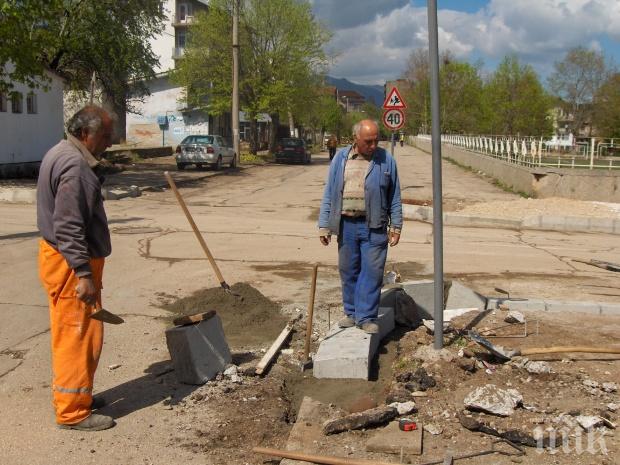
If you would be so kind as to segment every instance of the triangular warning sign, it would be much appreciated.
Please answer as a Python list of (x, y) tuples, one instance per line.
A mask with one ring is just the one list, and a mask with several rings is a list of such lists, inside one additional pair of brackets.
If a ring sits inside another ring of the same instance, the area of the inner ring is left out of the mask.
[(397, 88), (393, 87), (387, 96), (383, 104), (383, 109), (403, 109), (407, 108)]

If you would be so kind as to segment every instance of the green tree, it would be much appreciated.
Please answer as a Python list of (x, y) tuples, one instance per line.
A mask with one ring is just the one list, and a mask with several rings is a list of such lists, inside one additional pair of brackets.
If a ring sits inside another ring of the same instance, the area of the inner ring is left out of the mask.
[(537, 75), (531, 66), (520, 63), (515, 55), (505, 57), (491, 77), (484, 89), (487, 99), (489, 118), (488, 128), (486, 132), (496, 134), (547, 135), (551, 130), (551, 122), (549, 115), (551, 101), (542, 86)]
[(615, 73), (608, 78), (597, 91), (594, 98), (594, 105), (593, 124), (598, 134), (604, 137), (612, 137), (616, 138), (620, 137), (620, 73)]
[(595, 96), (608, 75), (607, 66), (603, 55), (598, 52), (581, 47), (577, 47), (568, 51), (564, 59), (554, 64), (554, 71), (549, 78), (549, 86), (554, 95), (560, 99), (566, 112), (573, 117), (569, 125), (572, 132), (577, 135), (585, 123), (591, 121), (593, 108), (592, 104)]
[[(246, 0), (240, 10), (239, 29), (240, 57), (240, 77), (239, 90), (241, 107), (248, 115), (251, 121), (251, 150), (254, 154), (257, 150), (256, 129), (256, 116), (262, 112), (269, 113), (277, 127), (281, 115), (302, 111), (309, 100), (317, 98), (318, 78), (326, 66), (326, 57), (323, 48), (331, 36), (313, 17), (310, 2), (293, 0)], [(231, 0), (213, 0), (207, 13), (198, 15), (196, 23), (192, 26), (190, 39), (185, 54), (173, 76), (173, 80), (187, 88), (186, 99), (190, 106), (203, 109), (214, 114), (221, 114), (230, 111), (232, 86), (231, 77)]]
[(47, 81), (45, 70), (49, 69), (66, 78), (70, 89), (83, 91), (88, 88), (94, 71), (104, 95), (104, 104), (116, 117), (116, 133), (123, 140), (125, 133), (125, 116), (127, 111), (132, 111), (130, 100), (148, 94), (146, 80), (154, 76), (153, 68), (159, 63), (150, 46), (149, 39), (160, 32), (164, 18), (160, 0), (13, 0), (0, 3), (0, 88), (9, 89), (12, 81), (24, 82), (31, 87), (45, 86)]
[(442, 132), (449, 133), (466, 133), (481, 132), (482, 120), (484, 114), (482, 94), (483, 82), (479, 74), (479, 70), (467, 62), (447, 61), (442, 66), (440, 72), (441, 116)]

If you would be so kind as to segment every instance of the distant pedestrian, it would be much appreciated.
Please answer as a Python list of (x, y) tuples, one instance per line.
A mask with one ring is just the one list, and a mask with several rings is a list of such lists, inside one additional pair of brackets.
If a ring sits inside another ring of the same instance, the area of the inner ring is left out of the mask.
[(83, 431), (97, 431), (112, 427), (115, 423), (111, 417), (91, 413), (102, 404), (102, 399), (93, 399), (93, 381), (103, 343), (103, 323), (88, 317), (101, 303), (102, 276), (105, 257), (111, 254), (111, 241), (101, 191), (101, 183), (96, 173), (102, 153), (109, 147), (112, 135), (112, 121), (107, 112), (97, 106), (87, 106), (76, 113), (69, 121), (67, 127), (67, 139), (61, 141), (47, 152), (41, 164), (37, 188), (37, 223), (42, 237), (39, 248), (39, 274), (49, 300), (53, 379), (53, 402), (58, 426), (63, 429), (75, 429)]
[(378, 333), (377, 318), (388, 244), (393, 247), (399, 243), (402, 224), (402, 209), (399, 179), (395, 159), (385, 150), (378, 147), (379, 129), (377, 123), (371, 120), (364, 120), (354, 126), (354, 144), (341, 149), (335, 156), (330, 166), (319, 214), (319, 232), (321, 244), (326, 245), (330, 243), (332, 234), (337, 235), (340, 272), (345, 316), (338, 323), (341, 328), (357, 326), (369, 334)]
[(400, 146), (403, 147), (404, 145), (404, 133), (400, 133), (399, 142), (400, 140)]
[(326, 144), (329, 151), (329, 159), (332, 160), (336, 152), (338, 144), (338, 141), (335, 135), (331, 134), (333, 135), (330, 135)]

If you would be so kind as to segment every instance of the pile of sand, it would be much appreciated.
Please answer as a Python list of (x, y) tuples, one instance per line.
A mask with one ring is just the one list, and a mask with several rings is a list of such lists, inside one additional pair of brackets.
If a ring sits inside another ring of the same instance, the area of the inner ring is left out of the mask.
[(270, 300), (253, 287), (246, 283), (238, 283), (231, 286), (233, 293), (239, 294), (242, 298), (236, 296), (219, 287), (200, 290), (190, 296), (182, 298), (161, 305), (165, 310), (175, 313), (174, 317), (181, 315), (188, 315), (205, 312), (209, 310), (215, 310), (222, 320), (225, 335), (230, 346), (235, 349), (249, 349), (269, 346), (282, 330), (288, 321), (287, 317), (282, 314), (280, 305)]

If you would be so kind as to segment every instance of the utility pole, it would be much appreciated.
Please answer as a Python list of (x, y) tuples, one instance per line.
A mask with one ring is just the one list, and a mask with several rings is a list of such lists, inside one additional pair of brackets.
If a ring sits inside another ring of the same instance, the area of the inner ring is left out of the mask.
[(233, 0), (233, 18), (232, 45), (233, 67), (232, 113), (233, 148), (236, 157), (240, 160), (240, 141), (239, 118), (239, 50), (238, 35), (239, 13), (239, 0)]
[(440, 107), (438, 32), (437, 9), (437, 0), (428, 0), (427, 6), (428, 22), (429, 48), (431, 100), (432, 138), (432, 174), (433, 196), (433, 244), (434, 266), (434, 348), (439, 351), (443, 346), (443, 307), (444, 303), (443, 280), (443, 230), (441, 144)]

